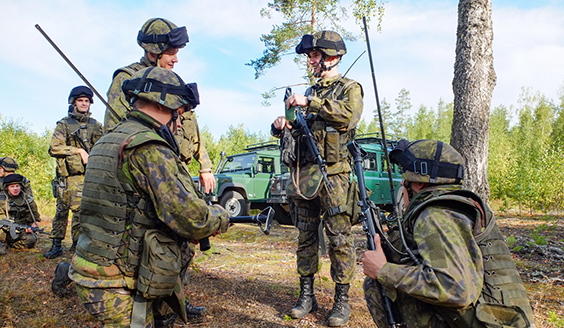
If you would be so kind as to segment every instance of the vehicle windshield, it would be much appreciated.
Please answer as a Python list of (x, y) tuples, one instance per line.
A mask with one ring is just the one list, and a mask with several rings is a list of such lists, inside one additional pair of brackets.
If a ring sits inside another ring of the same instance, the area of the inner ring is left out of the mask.
[(231, 172), (245, 170), (250, 170), (253, 166), (255, 161), (256, 153), (252, 153), (250, 154), (246, 154), (229, 157), (226, 160), (220, 172), (222, 173), (227, 172)]

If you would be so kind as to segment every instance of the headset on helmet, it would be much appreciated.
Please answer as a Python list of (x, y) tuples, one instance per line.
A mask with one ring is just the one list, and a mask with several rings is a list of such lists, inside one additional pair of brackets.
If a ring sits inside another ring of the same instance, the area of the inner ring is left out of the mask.
[(410, 143), (403, 138), (390, 153), (390, 159), (392, 163), (400, 166), (402, 171), (403, 178), (407, 181), (440, 184), (461, 184), (464, 177), (464, 160), (460, 154), (451, 146), (440, 141), (432, 140), (420, 140)]
[(85, 86), (78, 86), (74, 88), (73, 88), (70, 93), (69, 95), (68, 102), (72, 106), (76, 100), (77, 99), (81, 97), (87, 97), (92, 105), (93, 102), (94, 104), (93, 97), (94, 95), (92, 91), (89, 87)]
[(129, 80), (124, 81), (122, 88), (127, 100), (133, 103), (137, 96), (159, 104), (172, 110), (175, 110), (182, 106), (189, 105), (193, 110), (199, 103), (199, 95), (196, 83), (184, 84), (183, 80), (175, 73), (169, 70), (158, 67), (150, 67), (134, 73)]
[(177, 27), (174, 23), (162, 18), (153, 18), (145, 22), (138, 34), (137, 39), (138, 44), (145, 50), (148, 52), (158, 55), (160, 54), (169, 48), (183, 48), (189, 40), (186, 27)]

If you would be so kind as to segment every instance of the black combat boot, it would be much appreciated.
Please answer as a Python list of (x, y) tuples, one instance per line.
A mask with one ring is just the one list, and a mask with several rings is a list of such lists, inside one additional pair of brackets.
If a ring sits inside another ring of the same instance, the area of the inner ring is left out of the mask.
[(314, 278), (313, 276), (307, 276), (305, 277), (300, 277), (300, 295), (294, 308), (291, 309), (290, 316), (295, 319), (299, 319), (305, 317), (309, 313), (318, 310), (318, 304), (314, 294), (313, 288)]
[(62, 255), (63, 251), (61, 245), (62, 239), (58, 238), (54, 238), (52, 244), (51, 249), (42, 256), (47, 259), (53, 259)]
[(331, 313), (328, 320), (328, 325), (331, 327), (336, 327), (345, 325), (348, 321), (351, 313), (351, 309), (348, 300), (348, 292), (351, 284), (336, 284), (335, 288), (334, 303)]
[(190, 319), (200, 319), (207, 311), (206, 307), (200, 307), (192, 305), (187, 299), (186, 301), (186, 310), (187, 318)]
[(171, 313), (167, 315), (163, 316), (160, 315), (155, 313), (154, 318), (155, 328), (174, 328), (174, 324), (178, 315), (175, 313)]
[(60, 262), (57, 266), (55, 270), (55, 276), (52, 282), (52, 290), (54, 294), (60, 297), (64, 297), (65, 295), (69, 293), (67, 286), (72, 282), (68, 275), (70, 264), (65, 262)]

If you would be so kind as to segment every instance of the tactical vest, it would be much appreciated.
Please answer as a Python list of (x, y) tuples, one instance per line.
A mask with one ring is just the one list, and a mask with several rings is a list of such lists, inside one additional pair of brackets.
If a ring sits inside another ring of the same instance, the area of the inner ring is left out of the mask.
[[(328, 165), (336, 163), (349, 158), (349, 153), (346, 144), (354, 140), (356, 129), (344, 131), (338, 131), (327, 124), (325, 120), (318, 115), (315, 115), (311, 118), (306, 119), (308, 126), (309, 126), (321, 155), (322, 155)], [(330, 88), (317, 95), (320, 99), (342, 100), (346, 90), (353, 86), (357, 82), (346, 77), (342, 77), (333, 83)], [(306, 146), (303, 143), (300, 147), (300, 158), (305, 158), (306, 161), (315, 163), (315, 157), (308, 151)]]
[(0, 196), (0, 200), (2, 201), (4, 209), (8, 217), (18, 224), (29, 225), (40, 220), (40, 218), (36, 218), (29, 204), (34, 201), (33, 196), (27, 194), (22, 190), (17, 197), (11, 197), (7, 195), (7, 191)]
[(148, 67), (148, 66), (138, 63), (132, 63), (134, 64), (117, 69), (113, 74), (112, 80), (113, 79), (119, 74), (119, 73), (124, 72), (131, 76), (138, 71)]
[(420, 213), (428, 206), (441, 206), (463, 213), (474, 221), (473, 235), (482, 253), (484, 269), (484, 280), (482, 292), (478, 300), (470, 309), (456, 310), (439, 307), (435, 307), (444, 320), (453, 328), (472, 328), (495, 327), (483, 323), (482, 320), (491, 320), (499, 323), (499, 317), (504, 315), (511, 318), (504, 327), (529, 327), (527, 323), (534, 323), (533, 315), (527, 295), (512, 256), (502, 234), (497, 225), (492, 210), (475, 194), (467, 190), (438, 190), (433, 196), (410, 208), (404, 217), (405, 223), (405, 238), (410, 248), (416, 252), (416, 245), (413, 235), (413, 228)]
[(123, 164), (120, 155), (124, 148), (130, 149), (148, 142), (166, 142), (147, 127), (134, 121), (126, 121), (111, 133), (103, 136), (92, 150), (89, 157), (88, 170), (85, 178), (81, 204), (80, 221), (83, 231), (79, 239), (76, 252), (82, 257), (102, 266), (117, 265), (126, 276), (134, 276), (140, 260), (143, 237), (146, 230), (154, 228), (158, 220), (155, 210), (150, 200), (146, 200), (135, 190), (133, 182), (128, 175), (127, 160)]
[[(89, 117), (83, 122), (78, 121), (72, 113), (58, 122), (64, 122), (66, 129), (66, 136), (65, 145), (80, 148), (84, 148), (73, 134), (77, 131), (79, 137), (84, 143), (88, 149), (84, 149), (88, 151), (94, 144), (93, 139), (96, 133), (99, 130), (97, 122), (94, 118)], [(62, 177), (78, 175), (83, 175), (85, 171), (85, 166), (82, 161), (81, 157), (77, 154), (78, 156), (73, 155), (57, 159), (57, 174)]]

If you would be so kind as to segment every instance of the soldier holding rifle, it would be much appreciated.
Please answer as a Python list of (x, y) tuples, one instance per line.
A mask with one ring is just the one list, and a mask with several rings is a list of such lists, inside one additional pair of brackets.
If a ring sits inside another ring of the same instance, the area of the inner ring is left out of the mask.
[[(346, 50), (345, 44), (340, 35), (332, 31), (321, 31), (311, 35), (304, 35), (296, 50), (297, 54), (306, 54), (313, 74), (318, 80), (308, 91), (306, 95), (292, 94), (286, 100), (287, 109), (295, 106), (300, 110), (304, 110), (304, 116), (323, 161), (321, 167), (304, 139), (303, 129), (296, 129), (293, 122), (280, 115), (272, 124), (272, 135), (283, 138), (283, 159), (292, 171), (292, 181), (286, 190), (291, 198), (291, 214), (299, 233), (297, 253), (297, 267), (300, 278), (300, 296), (295, 306), (289, 314), (294, 318), (302, 318), (319, 307), (313, 289), (314, 275), (319, 269), (319, 249), (320, 243), (318, 228), (322, 221), (328, 240), (332, 279), (336, 283), (333, 308), (328, 320), (329, 326), (341, 326), (347, 324), (351, 312), (348, 300), (348, 291), (355, 272), (355, 253), (350, 231), (352, 226), (351, 210), (352, 204), (348, 204), (348, 195), (351, 184), (350, 178), (351, 164), (346, 144), (354, 139), (356, 125), (360, 120), (363, 108), (363, 93), (361, 85), (355, 81), (341, 76), (338, 72), (338, 65)], [(329, 185), (324, 179), (325, 172)]]

